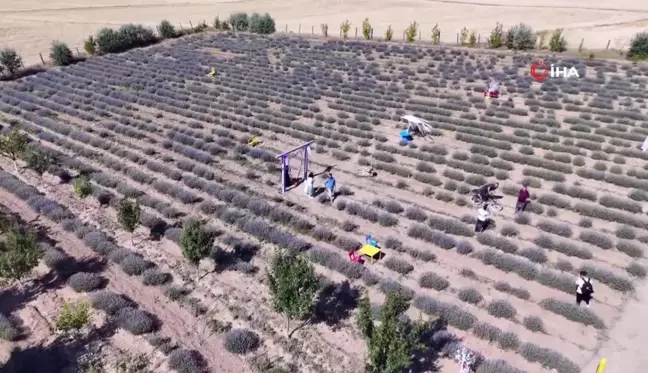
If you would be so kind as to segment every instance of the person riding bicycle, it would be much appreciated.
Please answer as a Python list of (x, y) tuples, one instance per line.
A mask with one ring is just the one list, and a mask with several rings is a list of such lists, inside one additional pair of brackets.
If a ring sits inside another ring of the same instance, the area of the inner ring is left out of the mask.
[(490, 193), (494, 191), (499, 187), (499, 183), (495, 183), (487, 184), (481, 187), (477, 190), (477, 192), (481, 198), (481, 203), (485, 203), (494, 198), (501, 198), (501, 196), (495, 196)]

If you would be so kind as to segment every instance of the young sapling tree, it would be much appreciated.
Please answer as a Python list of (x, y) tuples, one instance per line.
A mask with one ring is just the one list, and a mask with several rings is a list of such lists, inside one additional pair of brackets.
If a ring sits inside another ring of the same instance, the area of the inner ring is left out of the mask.
[(348, 32), (349, 32), (351, 27), (351, 23), (347, 20), (346, 20), (340, 25), (343, 38), (346, 39), (348, 38)]
[(370, 23), (368, 18), (365, 18), (365, 19), (362, 24), (362, 29), (363, 37), (366, 39), (364, 40), (369, 40), (372, 38), (373, 30)]
[(412, 21), (408, 27), (405, 32), (406, 40), (407, 42), (411, 42), (415, 41), (418, 31), (418, 25), (416, 21)]
[[(119, 203), (118, 208), (118, 220), (122, 228), (128, 232), (132, 234), (138, 226), (141, 212), (140, 206), (136, 201), (132, 201), (124, 197)], [(131, 243), (133, 243), (133, 238), (131, 234)]]
[(440, 42), (440, 30), (437, 23), (435, 25), (432, 29), (431, 36), (433, 45), (438, 45)]
[(205, 228), (205, 222), (203, 221), (192, 220), (187, 223), (183, 229), (180, 239), (180, 244), (185, 258), (192, 264), (196, 264), (210, 253), (215, 239), (214, 235)]
[(7, 280), (19, 281), (29, 274), (38, 263), (43, 253), (41, 249), (38, 245), (34, 236), (30, 233), (16, 227), (11, 227), (5, 233), (2, 240), (0, 240), (0, 279)]
[(28, 142), (28, 138), (26, 134), (22, 133), (19, 129), (15, 128), (8, 134), (0, 135), (0, 154), (1, 154), (11, 159), (14, 165), (16, 173), (18, 172), (17, 159), (23, 155), (26, 149), (26, 146)]
[(392, 25), (389, 25), (385, 33), (385, 40), (387, 41), (391, 41), (393, 37), (393, 30), (391, 26)]
[(302, 319), (311, 313), (313, 305), (313, 300), (320, 286), (313, 267), (303, 256), (289, 252), (285, 250), (278, 250), (273, 257), (270, 268), (268, 272), (269, 288), (274, 308), (285, 315), (287, 320), (287, 334), (289, 339), (295, 331), (306, 324), (307, 320), (297, 327), (291, 330), (291, 321), (295, 319)]
[(44, 173), (53, 165), (57, 163), (56, 159), (53, 158), (49, 153), (44, 151), (40, 149), (28, 149), (24, 154), (24, 160), (26, 161), (28, 169), (31, 169), (38, 174), (40, 182), (42, 183), (42, 178)]

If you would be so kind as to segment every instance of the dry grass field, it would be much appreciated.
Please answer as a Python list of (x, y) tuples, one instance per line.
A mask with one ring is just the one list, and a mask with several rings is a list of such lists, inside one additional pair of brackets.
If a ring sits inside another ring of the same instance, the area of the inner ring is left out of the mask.
[(411, 21), (416, 20), (421, 26), (423, 40), (429, 40), (432, 27), (438, 22), (443, 42), (455, 42), (456, 34), (464, 27), (474, 30), (485, 40), (496, 22), (502, 22), (507, 28), (522, 21), (539, 31), (563, 28), (571, 49), (576, 49), (583, 38), (585, 49), (604, 49), (609, 41), (612, 49), (626, 49), (632, 36), (646, 27), (647, 3), (635, 0), (607, 1), (576, 0), (572, 1), (552, 0), (539, 3), (535, 1), (487, 0), (468, 1), (424, 0), (406, 1), (384, 0), (351, 2), (340, 0), (297, 0), (288, 4), (263, 0), (220, 0), (216, 1), (196, 0), (97, 0), (90, 3), (79, 0), (53, 0), (46, 2), (31, 0), (3, 0), (0, 4), (0, 46), (14, 48), (23, 56), (26, 65), (40, 63), (39, 52), (47, 59), (52, 40), (59, 40), (83, 52), (83, 40), (103, 27), (116, 27), (129, 23), (142, 24), (154, 27), (163, 19), (169, 19), (177, 28), (180, 23), (187, 29), (190, 21), (195, 25), (204, 20), (210, 25), (217, 14), (223, 19), (235, 12), (268, 12), (276, 19), (278, 31), (283, 31), (286, 25), (290, 32), (297, 33), (301, 27), (302, 33), (310, 33), (313, 27), (317, 34), (321, 23), (328, 23), (332, 34), (337, 34), (337, 26), (347, 18), (354, 27), (360, 27), (362, 20), (368, 17), (376, 31), (376, 36), (382, 36), (390, 24), (398, 38)]
[[(15, 170), (8, 158), (1, 161), (2, 204), (25, 221), (38, 221), (56, 242), (46, 249), (45, 263), (61, 252), (80, 261), (106, 261), (95, 273), (108, 280), (105, 290), (89, 287), (80, 295), (66, 287), (34, 295), (3, 313), (21, 320), (30, 333), (21, 341), (0, 346), (35, 346), (52, 339), (47, 326), (63, 299), (89, 298), (98, 318), (126, 306), (117, 294), (130, 298), (143, 310), (102, 341), (108, 358), (126, 350), (148, 354), (153, 371), (199, 372), (189, 351), (198, 351), (211, 372), (262, 372), (268, 361), (283, 369), (311, 373), (362, 373), (367, 349), (354, 324), (354, 306), (360, 293), (369, 295), (377, 312), (386, 293), (398, 288), (412, 300), (408, 316), (445, 320), (451, 341), (459, 341), (488, 358), (478, 373), (517, 373), (517, 369), (494, 369), (489, 363), (500, 358), (523, 372), (593, 373), (599, 357), (609, 357), (608, 372), (639, 372), (641, 342), (648, 334), (641, 322), (646, 294), (644, 244), (648, 242), (648, 219), (643, 205), (648, 199), (648, 154), (637, 150), (648, 133), (645, 99), (648, 69), (643, 65), (571, 60), (583, 79), (534, 83), (527, 74), (533, 55), (473, 53), (469, 51), (398, 44), (206, 33), (120, 54), (93, 58), (69, 67), (53, 69), (0, 86), (0, 121), (5, 130), (16, 124), (62, 161), (61, 168), (46, 174), (43, 182), (28, 169)], [(265, 275), (268, 260), (277, 246), (305, 252), (327, 285), (315, 302), (313, 322), (286, 339), (284, 319), (271, 308)], [(310, 166), (317, 175), (329, 167), (337, 179), (340, 195), (334, 203), (306, 197), (301, 186), (281, 196), (278, 154), (310, 140), (315, 141)], [(195, 267), (183, 260), (178, 242), (184, 218), (203, 217), (219, 235), (209, 261)], [(474, 234), (474, 209), (467, 197), (472, 188), (498, 180), (505, 209), (486, 232)], [(134, 238), (119, 227), (114, 207), (121, 197), (136, 198), (144, 210)], [(436, 128), (430, 138), (417, 137), (410, 146), (399, 142), (400, 115), (413, 114), (428, 120)], [(374, 264), (350, 264), (346, 251), (358, 247), (368, 233), (380, 240), (386, 256)], [(596, 284), (592, 308), (576, 307), (573, 296), (578, 270), (587, 269)], [(450, 373), (459, 369), (451, 359), (419, 362), (414, 371)], [(79, 199), (65, 176), (90, 178), (95, 198)], [(485, 81), (494, 74), (502, 80), (504, 96), (487, 103), (482, 96)], [(515, 195), (523, 182), (529, 185), (533, 199), (525, 213), (514, 215)], [(260, 338), (252, 353), (240, 346), (251, 338)], [(262, 144), (251, 149), (246, 143), (251, 136), (260, 136)], [(379, 172), (373, 179), (360, 171), (370, 165)], [(218, 73), (212, 78), (205, 75), (213, 67)], [(41, 266), (36, 277), (48, 274)]]

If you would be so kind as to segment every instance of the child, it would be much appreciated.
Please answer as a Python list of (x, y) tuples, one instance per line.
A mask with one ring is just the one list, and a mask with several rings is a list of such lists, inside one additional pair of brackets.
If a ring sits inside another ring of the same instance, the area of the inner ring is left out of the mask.
[(482, 232), (487, 228), (491, 215), (489, 211), (488, 210), (488, 204), (484, 204), (477, 212), (477, 219), (475, 228), (475, 232)]
[(518, 199), (516, 205), (515, 213), (522, 212), (525, 210), (530, 194), (528, 190), (526, 185), (523, 185), (518, 194)]
[(305, 182), (305, 192), (308, 197), (313, 198), (314, 190), (314, 174), (310, 171)]
[(576, 302), (580, 307), (581, 302), (585, 302), (586, 305), (589, 309), (591, 298), (592, 300), (592, 295), (594, 291), (591, 280), (588, 276), (588, 271), (580, 271), (580, 275), (576, 283), (577, 284), (576, 293)]
[(327, 194), (332, 204), (334, 202), (335, 194), (336, 181), (332, 174), (333, 173), (329, 173), (325, 183), (326, 187)]

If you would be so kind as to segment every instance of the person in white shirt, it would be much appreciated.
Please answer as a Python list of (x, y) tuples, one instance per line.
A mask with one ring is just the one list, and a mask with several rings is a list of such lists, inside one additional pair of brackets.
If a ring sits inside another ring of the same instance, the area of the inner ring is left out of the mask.
[(488, 204), (485, 204), (477, 210), (477, 219), (475, 228), (475, 232), (480, 232), (484, 231), (487, 227), (489, 222), (490, 222), (491, 216), (490, 212), (488, 210)]
[(314, 194), (314, 173), (310, 172), (307, 177), (306, 181), (305, 182), (305, 194), (311, 198), (313, 198)]
[(592, 296), (594, 292), (593, 288), (592, 281), (589, 277), (587, 271), (581, 271), (578, 279), (576, 282), (577, 287), (576, 290), (576, 303), (580, 306), (581, 302), (585, 302), (586, 306), (589, 307)]

